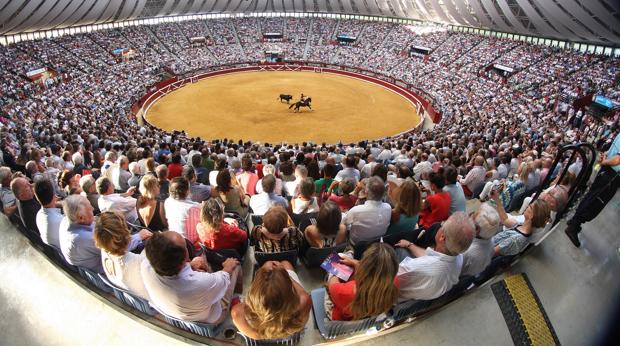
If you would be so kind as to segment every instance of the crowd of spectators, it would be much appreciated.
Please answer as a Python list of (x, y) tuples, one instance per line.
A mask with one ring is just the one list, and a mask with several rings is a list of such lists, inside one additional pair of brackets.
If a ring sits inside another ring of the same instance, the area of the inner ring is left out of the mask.
[[(555, 99), (561, 92), (578, 98), (593, 89), (618, 99), (618, 60), (467, 34), (422, 30), (393, 24), (323, 19), (245, 19), (196, 21), (127, 28), (27, 42), (0, 48), (1, 163), (0, 174), (2, 212), (29, 230), (33, 237), (58, 250), (68, 263), (106, 275), (114, 284), (150, 301), (158, 310), (177, 318), (216, 324), (230, 316), (240, 331), (254, 338), (283, 338), (304, 328), (312, 302), (292, 263), (268, 261), (259, 268), (243, 302), (234, 299), (233, 292), (242, 292), (239, 262), (231, 257), (211, 264), (200, 253), (202, 245), (210, 250), (231, 249), (245, 254), (248, 241), (259, 252), (303, 251), (308, 247), (348, 246), (340, 261), (355, 271), (348, 282), (331, 275), (327, 278), (326, 318), (337, 320), (359, 319), (387, 312), (397, 301), (435, 299), (448, 291), (465, 275), (476, 275), (486, 268), (494, 256), (515, 255), (542, 236), (568, 199), (567, 192), (583, 164), (561, 160), (561, 166), (571, 166), (565, 180), (554, 182), (537, 200), (528, 199), (548, 177), (557, 178), (559, 170), (549, 170), (560, 145), (582, 141), (594, 123), (582, 120), (584, 110), (557, 106)], [(432, 96), (444, 119), (431, 130), (420, 130), (384, 139), (346, 144), (261, 144), (242, 140), (189, 138), (183, 132), (167, 133), (147, 125), (138, 125), (131, 115), (131, 106), (166, 69), (178, 74), (215, 65), (261, 60), (263, 51), (281, 48), (297, 59), (354, 66), (376, 71), (413, 85)], [(494, 61), (520, 70), (506, 84), (481, 76), (479, 72)], [(402, 235), (394, 247), (382, 242), (369, 246), (358, 260), (353, 257), (353, 246), (387, 235)], [(52, 84), (38, 85), (24, 78), (29, 69), (42, 67), (53, 69)], [(284, 42), (262, 42), (261, 32), (284, 32)], [(340, 33), (359, 37), (359, 42), (341, 46), (333, 41)], [(302, 229), (291, 218), (311, 212), (316, 218)], [(430, 56), (408, 55), (411, 44), (431, 48)], [(468, 199), (480, 198), (482, 205), (470, 216), (466, 215)], [(134, 48), (135, 57), (116, 57), (113, 49)], [(603, 125), (603, 133), (618, 133), (617, 116), (614, 123)], [(245, 226), (254, 215), (263, 217), (251, 230)], [(191, 44), (192, 37), (206, 37), (201, 45)], [(581, 111), (579, 126), (573, 121)]]

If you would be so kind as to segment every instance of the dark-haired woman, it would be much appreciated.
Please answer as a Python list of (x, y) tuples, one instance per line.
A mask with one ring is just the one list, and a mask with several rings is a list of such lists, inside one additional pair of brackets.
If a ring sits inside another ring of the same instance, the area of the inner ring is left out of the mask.
[(345, 225), (341, 223), (342, 219), (342, 214), (338, 205), (330, 200), (321, 205), (315, 224), (310, 225), (303, 231), (309, 246), (317, 248), (330, 247), (345, 243), (347, 235)]

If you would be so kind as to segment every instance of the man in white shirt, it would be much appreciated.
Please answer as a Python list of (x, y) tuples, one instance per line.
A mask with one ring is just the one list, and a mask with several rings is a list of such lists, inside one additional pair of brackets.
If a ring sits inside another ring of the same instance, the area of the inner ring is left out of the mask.
[(483, 203), (472, 217), (476, 228), (476, 234), (470, 247), (463, 254), (463, 264), (461, 276), (474, 276), (482, 272), (491, 262), (495, 250), (492, 238), (498, 231), (500, 227), (500, 219), (497, 210), (493, 207), (486, 203)]
[(421, 156), (421, 162), (417, 163), (413, 168), (413, 172), (415, 180), (419, 181), (422, 180), (422, 176), (426, 173), (429, 173), (433, 171), (432, 166), (432, 165), (428, 160), (428, 156), (425, 152)]
[(138, 218), (136, 207), (136, 199), (130, 196), (134, 193), (135, 188), (131, 188), (122, 194), (114, 193), (114, 186), (108, 178), (104, 177), (101, 177), (96, 180), (96, 189), (100, 196), (98, 200), (98, 207), (101, 212), (112, 211), (118, 212), (124, 215), (127, 222), (133, 224), (137, 224)]
[(355, 161), (355, 157), (352, 155), (348, 155), (344, 161), (345, 167), (337, 173), (334, 179), (335, 181), (340, 182), (346, 178), (350, 178), (354, 179), (356, 183), (360, 181), (360, 173), (356, 166)]
[(60, 250), (59, 233), (60, 224), (63, 218), (61, 211), (57, 206), (58, 199), (54, 192), (54, 188), (51, 182), (46, 179), (38, 180), (34, 185), (34, 189), (35, 197), (42, 207), (36, 214), (36, 223), (39, 230), (42, 241), (46, 244)]
[(390, 222), (391, 212), (391, 207), (389, 204), (382, 202), (385, 192), (385, 185), (381, 178), (375, 176), (367, 179), (365, 189), (367, 196), (366, 202), (362, 205), (355, 206), (348, 211), (342, 221), (349, 229), (349, 241), (354, 244), (360, 241), (364, 241), (371, 240), (384, 235)]
[(156, 232), (147, 242), (145, 250), (148, 261), (143, 261), (141, 273), (151, 304), (166, 314), (183, 320), (217, 324), (221, 323), (228, 316), (230, 304), (239, 271), (239, 262), (233, 258), (228, 258), (222, 264), (223, 270), (213, 273), (207, 273), (208, 265), (203, 256), (195, 257), (190, 262), (185, 239), (176, 232), (168, 231), (160, 233)]
[(187, 227), (186, 223), (188, 218), (189, 211), (192, 207), (199, 206), (200, 204), (191, 200), (190, 197), (190, 185), (188, 180), (182, 177), (176, 177), (170, 182), (169, 193), (169, 197), (165, 200), (164, 205), (166, 212), (166, 217), (168, 222), (169, 230), (180, 233), (183, 237), (187, 238)]
[(116, 152), (112, 150), (105, 153), (105, 160), (101, 167), (101, 176), (103, 176), (107, 177), (111, 179), (113, 170), (116, 165), (117, 156)]
[(412, 299), (421, 300), (431, 300), (441, 296), (458, 283), (463, 263), (462, 253), (468, 249), (472, 242), (475, 231), (475, 226), (472, 221), (465, 213), (458, 212), (449, 217), (435, 235), (435, 248), (423, 249), (406, 240), (399, 241), (395, 246), (407, 249), (414, 258), (410, 257), (405, 258), (399, 265), (398, 277), (400, 282), (399, 302)]
[(360, 172), (361, 178), (367, 178), (371, 176), (374, 168), (377, 164), (374, 155), (368, 155), (367, 159), (368, 161), (362, 168)]
[(283, 193), (294, 198), (298, 197), (299, 193), (299, 186), (300, 182), (308, 176), (308, 171), (306, 167), (302, 165), (298, 165), (295, 169), (294, 173), (295, 177), (295, 180), (291, 182), (287, 182), (284, 184)]
[(378, 154), (377, 159), (379, 162), (390, 161), (392, 160), (392, 152), (390, 149), (390, 145), (385, 143), (383, 151), (380, 152), (380, 154)]

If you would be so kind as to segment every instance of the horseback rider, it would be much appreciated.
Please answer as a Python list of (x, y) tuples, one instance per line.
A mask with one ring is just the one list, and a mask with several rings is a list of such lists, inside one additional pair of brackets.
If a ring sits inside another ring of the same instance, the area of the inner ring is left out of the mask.
[(301, 94), (300, 101), (303, 101), (301, 102), (305, 101), (306, 96), (302, 93)]

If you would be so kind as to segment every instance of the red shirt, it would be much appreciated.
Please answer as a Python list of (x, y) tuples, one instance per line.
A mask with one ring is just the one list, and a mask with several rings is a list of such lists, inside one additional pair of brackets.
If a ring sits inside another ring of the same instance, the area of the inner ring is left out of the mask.
[(264, 166), (261, 162), (260, 162), (256, 164), (256, 171), (259, 179), (262, 179), (263, 177), (264, 176), (262, 171)]
[(430, 210), (422, 210), (420, 213), (420, 218), (419, 225), (425, 228), (429, 228), (432, 224), (446, 220), (447, 220), (450, 214), (450, 210), (451, 198), (449, 192), (442, 192), (432, 195), (428, 196), (426, 200), (429, 206)]
[(352, 208), (355, 204), (357, 200), (357, 197), (350, 195), (349, 194), (349, 198), (344, 198), (343, 196), (339, 196), (332, 193), (329, 198), (329, 200), (334, 202), (340, 207), (341, 211), (346, 211)]
[[(219, 232), (210, 232), (206, 234), (206, 239), (203, 239), (203, 244), (208, 248), (213, 250), (228, 249), (232, 249), (239, 250), (244, 242), (246, 242), (248, 236), (246, 232), (239, 228), (229, 224), (223, 223)], [(197, 240), (196, 244), (201, 241)]]
[[(353, 316), (349, 306), (355, 300), (355, 290), (356, 284), (355, 280), (351, 280), (343, 283), (336, 283), (332, 284), (328, 287), (329, 295), (334, 305), (332, 311), (332, 320), (339, 320), (341, 321), (352, 320)], [(400, 285), (398, 277), (395, 277), (394, 284), (398, 289)]]
[(250, 172), (245, 171), (241, 173), (236, 176), (240, 184), (243, 188), (246, 194), (252, 196), (256, 194), (256, 185), (259, 179), (257, 174)]
[(168, 175), (168, 179), (171, 180), (176, 177), (177, 177), (181, 176), (183, 168), (184, 167), (180, 164), (170, 163), (168, 166), (168, 171), (169, 171)]

